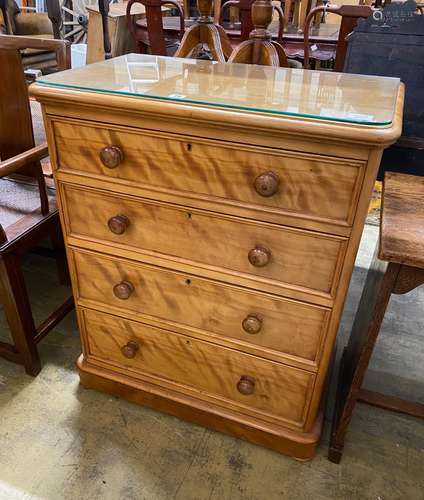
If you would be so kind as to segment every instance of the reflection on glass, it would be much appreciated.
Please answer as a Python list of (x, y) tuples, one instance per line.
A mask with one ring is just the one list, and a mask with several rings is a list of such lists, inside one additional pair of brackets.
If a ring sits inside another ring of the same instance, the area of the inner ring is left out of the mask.
[(63, 72), (41, 77), (38, 81), (44, 84), (94, 91), (138, 96), (148, 98), (184, 102), (209, 106), (234, 108), (245, 111), (278, 114), (372, 125), (387, 125), (392, 122), (399, 83), (399, 79), (327, 72), (237, 64), (228, 64), (205, 61), (134, 54), (130, 54), (110, 60)]

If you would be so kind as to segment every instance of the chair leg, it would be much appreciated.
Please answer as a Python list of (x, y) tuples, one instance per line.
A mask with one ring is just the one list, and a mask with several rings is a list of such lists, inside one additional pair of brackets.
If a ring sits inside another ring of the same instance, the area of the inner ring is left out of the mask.
[(63, 237), (60, 225), (59, 223), (52, 232), (50, 236), (51, 243), (55, 254), (56, 265), (60, 283), (66, 285), (70, 285), (70, 279)]
[(0, 291), (1, 299), (14, 343), (27, 374), (35, 376), (41, 371), (41, 365), (37, 349), (34, 340), (36, 331), (29, 300), (21, 267), (21, 261), (20, 257), (13, 254), (3, 255), (0, 261)]
[(147, 54), (149, 53), (149, 49), (147, 45), (140, 40), (137, 40), (136, 45), (136, 52), (140, 54)]

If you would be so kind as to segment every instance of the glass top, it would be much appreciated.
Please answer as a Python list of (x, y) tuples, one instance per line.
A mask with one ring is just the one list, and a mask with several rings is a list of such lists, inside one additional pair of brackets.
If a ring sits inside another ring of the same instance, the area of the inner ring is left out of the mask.
[(206, 61), (135, 54), (130, 54), (79, 68), (41, 77), (38, 82), (43, 84), (89, 91), (136, 96), (141, 98), (156, 99), (214, 107), (227, 108), (257, 113), (264, 113), (377, 126), (391, 125), (400, 80), (396, 78), (379, 77), (320, 71), (306, 71), (298, 69), (274, 68), (266, 66), (218, 63)]

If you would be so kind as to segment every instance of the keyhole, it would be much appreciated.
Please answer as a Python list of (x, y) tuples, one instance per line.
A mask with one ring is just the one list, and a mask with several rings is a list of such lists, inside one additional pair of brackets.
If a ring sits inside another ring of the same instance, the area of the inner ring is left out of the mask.
[(187, 145), (187, 151), (190, 152), (191, 152), (192, 148), (192, 146), (189, 142)]
[(186, 279), (186, 284), (189, 285), (191, 284), (191, 280), (190, 279)]
[(188, 220), (189, 219), (193, 218), (192, 217), (192, 214), (191, 213), (187, 213)]

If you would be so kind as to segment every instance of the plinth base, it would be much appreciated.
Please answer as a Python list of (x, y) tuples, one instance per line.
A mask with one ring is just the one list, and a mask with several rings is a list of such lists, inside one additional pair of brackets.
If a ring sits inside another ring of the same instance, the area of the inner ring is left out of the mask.
[(257, 420), (247, 416), (241, 415), (170, 390), (121, 375), (90, 364), (85, 362), (82, 354), (77, 361), (80, 375), (80, 382), (84, 387), (100, 391), (155, 409), (208, 428), (225, 433), (261, 446), (266, 447), (301, 460), (308, 460), (314, 457), (321, 432), (323, 419), (320, 413), (312, 433), (302, 433)]

